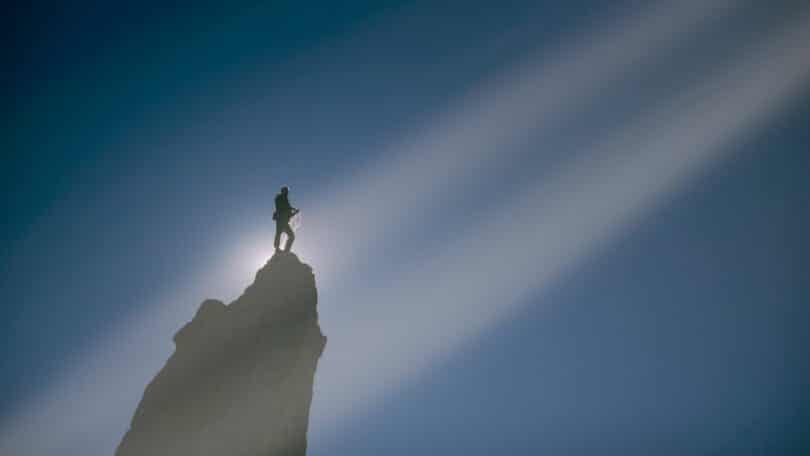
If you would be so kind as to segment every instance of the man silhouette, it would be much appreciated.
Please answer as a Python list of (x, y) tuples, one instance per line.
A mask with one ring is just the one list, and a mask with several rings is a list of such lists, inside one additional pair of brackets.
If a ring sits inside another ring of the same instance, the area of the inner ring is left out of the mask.
[(276, 223), (276, 229), (274, 243), (275, 250), (279, 249), (281, 233), (283, 232), (288, 236), (285, 244), (284, 251), (289, 252), (295, 239), (294, 233), (289, 224), (290, 219), (300, 210), (291, 206), (288, 199), (288, 192), (289, 190), (287, 186), (282, 186), (279, 193), (275, 196), (275, 211), (272, 216)]

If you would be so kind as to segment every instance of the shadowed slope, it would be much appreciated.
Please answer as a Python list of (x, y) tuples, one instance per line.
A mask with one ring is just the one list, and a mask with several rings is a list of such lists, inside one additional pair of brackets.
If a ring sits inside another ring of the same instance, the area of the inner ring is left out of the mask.
[(326, 341), (320, 330), (317, 317), (317, 293), (312, 269), (290, 253), (277, 253), (256, 275), (256, 279), (237, 300), (226, 306), (221, 301), (207, 300), (202, 303), (195, 317), (175, 334), (176, 351), (146, 389), (127, 432), (116, 451), (116, 456), (151, 455), (304, 455), (306, 451), (306, 436), (315, 370)]

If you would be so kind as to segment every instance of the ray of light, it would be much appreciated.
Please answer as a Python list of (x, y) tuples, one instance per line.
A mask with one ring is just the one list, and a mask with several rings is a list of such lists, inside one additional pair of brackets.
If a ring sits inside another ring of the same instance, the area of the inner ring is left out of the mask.
[[(734, 1), (706, 2), (689, 0), (685, 2), (665, 2), (639, 11), (635, 14), (602, 24), (600, 29), (583, 34), (576, 41), (558, 49), (549, 58), (530, 57), (447, 112), (437, 116), (430, 129), (411, 136), (403, 143), (393, 145), (379, 161), (353, 178), (344, 180), (345, 186), (329, 190), (311, 211), (313, 220), (326, 221), (319, 225), (307, 227), (307, 234), (318, 243), (310, 242), (312, 256), (317, 257), (322, 285), (328, 285), (324, 279), (340, 280), (341, 271), (350, 270), (353, 262), (365, 257), (377, 240), (408, 224), (408, 215), (417, 209), (436, 203), (441, 194), (450, 199), (457, 183), (485, 175), (495, 161), (507, 159), (502, 154), (509, 144), (540, 128), (550, 132), (567, 121), (579, 108), (622, 74), (635, 69), (647, 59), (663, 52), (686, 37), (696, 28), (733, 9)], [(341, 249), (342, 240), (350, 237), (364, 241), (351, 243), (351, 249)]]
[[(375, 304), (376, 311), (344, 332), (349, 337), (334, 341), (320, 373), (329, 379), (320, 383), (315, 418), (328, 421), (340, 419), (351, 409), (415, 375), (466, 340), (511, 314), (522, 296), (542, 289), (645, 211), (712, 164), (722, 159), (732, 144), (789, 103), (793, 95), (806, 86), (810, 72), (810, 54), (804, 45), (810, 38), (810, 20), (806, 18), (788, 31), (752, 51), (744, 60), (664, 105), (657, 113), (596, 144), (586, 158), (573, 163), (551, 181), (526, 190), (525, 196), (505, 211), (513, 215), (514, 222), (504, 227), (498, 220), (481, 227), (409, 275), (388, 286), (383, 291), (350, 298)], [(780, 71), (762, 71), (776, 67)]]

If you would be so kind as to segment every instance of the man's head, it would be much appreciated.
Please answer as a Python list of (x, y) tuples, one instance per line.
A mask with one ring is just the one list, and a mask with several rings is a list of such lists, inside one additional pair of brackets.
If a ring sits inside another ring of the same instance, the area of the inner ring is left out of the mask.
[(280, 190), (282, 195), (287, 195), (289, 190), (287, 186), (282, 186)]

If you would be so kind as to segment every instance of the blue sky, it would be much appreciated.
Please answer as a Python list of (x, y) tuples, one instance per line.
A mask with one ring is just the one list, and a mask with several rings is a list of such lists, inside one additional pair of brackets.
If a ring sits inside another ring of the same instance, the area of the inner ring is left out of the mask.
[[(285, 183), (305, 218), (295, 247), (317, 272), (322, 329), (330, 339), (316, 379), (310, 442), (311, 454), (522, 453), (737, 454), (749, 447), (782, 454), (809, 444), (801, 434), (808, 421), (807, 300), (808, 103), (810, 55), (803, 49), (810, 10), (800, 2), (598, 2), (472, 2), (351, 2), (333, 6), (279, 2), (167, 8), (146, 2), (127, 6), (89, 2), (69, 7), (40, 3), (8, 8), (4, 73), (2, 199), (6, 221), (0, 228), (3, 351), (0, 402), (0, 446), (25, 454), (109, 454), (121, 436), (144, 386), (172, 351), (171, 337), (205, 297), (233, 299), (271, 252), (271, 196)], [(68, 410), (82, 419), (53, 431)], [(50, 438), (33, 439), (33, 429), (45, 429)]]

